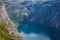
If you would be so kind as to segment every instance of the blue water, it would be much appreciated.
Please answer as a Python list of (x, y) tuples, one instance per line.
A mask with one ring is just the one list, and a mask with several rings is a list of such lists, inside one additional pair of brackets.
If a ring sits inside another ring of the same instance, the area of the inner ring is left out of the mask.
[[(60, 2), (58, 2), (55, 4), (52, 3), (52, 5), (51, 6), (44, 6), (43, 8), (42, 5), (41, 6), (39, 2), (33, 5), (33, 6), (32, 5), (29, 5), (29, 6), (25, 6), (28, 10), (31, 11), (30, 14), (26, 17), (24, 16), (24, 22), (20, 23), (20, 24), (17, 29), (18, 29), (18, 32), (23, 32), (27, 34), (30, 34), (30, 33), (36, 33), (36, 34), (40, 34), (41, 32), (44, 33), (44, 34), (49, 35), (50, 38), (51, 38), (51, 40), (60, 40), (60, 30), (55, 28), (54, 26), (52, 28), (49, 23), (51, 23), (52, 19), (54, 19), (56, 17), (55, 21), (53, 20), (53, 22), (55, 22), (56, 20), (57, 19), (57, 22), (60, 22), (58, 20), (60, 20), (57, 16), (54, 17), (54, 15), (56, 15), (56, 13), (59, 15), (60, 14), (60, 10), (59, 7), (60, 7)], [(43, 19), (44, 20), (44, 23), (47, 22), (46, 24), (40, 24), (40, 19)], [(32, 21), (37, 23), (32, 23), (32, 22), (25, 22), (31, 19), (34, 19)], [(34, 11), (32, 11), (32, 8), (34, 8)], [(26, 5), (26, 3), (23, 4)], [(51, 14), (53, 15), (51, 16)], [(55, 23), (52, 23), (55, 24)], [(47, 3), (48, 4), (48, 3)], [(50, 4), (51, 4), (51, 3)], [(58, 10), (59, 9), (59, 10)], [(34, 16), (34, 17), (33, 17)], [(57, 18), (58, 18), (58, 19)], [(46, 20), (46, 21), (45, 21)]]
[(60, 40), (60, 31), (59, 30), (55, 28), (50, 26), (51, 25), (47, 25), (35, 23), (26, 22), (25, 24), (24, 22), (20, 25), (19, 26), (17, 29), (18, 29), (18, 32), (23, 32), (27, 34), (33, 33), (40, 34), (41, 32), (45, 33), (45, 34), (50, 36), (52, 40)]

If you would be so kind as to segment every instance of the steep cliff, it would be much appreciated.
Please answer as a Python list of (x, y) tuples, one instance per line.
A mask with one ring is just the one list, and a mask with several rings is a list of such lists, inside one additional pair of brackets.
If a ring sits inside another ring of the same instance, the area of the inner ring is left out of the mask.
[(0, 21), (0, 40), (21, 40), (21, 37), (18, 35), (15, 36), (14, 33), (10, 34), (9, 33), (8, 29), (7, 31), (8, 27), (8, 24), (7, 24), (2, 21)]
[[(19, 33), (17, 32), (16, 25), (9, 18), (7, 14), (7, 11), (6, 12), (5, 5), (2, 3), (0, 2), (0, 20), (1, 20), (1, 24), (0, 24), (0, 27), (5, 28), (5, 24), (7, 24), (8, 26), (6, 26), (7, 27), (6, 30), (7, 30), (7, 33), (5, 32), (2, 34), (4, 37), (3, 36), (1, 40), (4, 38), (4, 40), (8, 40), (9, 39), (9, 40), (21, 40), (21, 37), (19, 37)], [(9, 39), (10, 38), (9, 35), (11, 35), (12, 36), (12, 38), (14, 38), (14, 39)], [(3, 24), (4, 27), (2, 27), (2, 25), (1, 24)], [(6, 37), (4, 35), (6, 35)], [(0, 34), (1, 37), (1, 34)], [(2, 22), (4, 22), (2, 23)], [(4, 24), (4, 23), (6, 23)], [(3, 31), (5, 31), (3, 30)], [(8, 34), (10, 34), (8, 35)], [(1, 30), (0, 30), (1, 31)], [(5, 33), (6, 33), (6, 34)], [(14, 37), (13, 37), (14, 36)]]

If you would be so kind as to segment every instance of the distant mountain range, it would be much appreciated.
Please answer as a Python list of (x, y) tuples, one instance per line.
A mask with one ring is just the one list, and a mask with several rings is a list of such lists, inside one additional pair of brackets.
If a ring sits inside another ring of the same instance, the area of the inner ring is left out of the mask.
[(36, 23), (49, 25), (53, 27), (54, 25), (57, 29), (58, 28), (60, 27), (60, 7), (59, 9), (60, 5), (60, 1), (48, 1), (41, 3), (42, 2), (37, 2), (33, 4), (30, 2), (28, 6), (27, 5), (28, 2), (27, 1), (25, 5), (25, 1), (24, 3), (23, 1), (24, 4), (21, 4), (26, 6), (24, 7), (26, 7), (29, 12), (28, 14), (30, 14), (28, 16), (24, 16), (24, 20), (25, 18), (24, 22), (26, 19), (28, 23), (29, 22)]
[(57, 27), (60, 27), (60, 13), (59, 15), (60, 11), (60, 7), (59, 9), (60, 5), (60, 1), (56, 0), (58, 1), (49, 1), (43, 2), (39, 1), (35, 2), (35, 3), (31, 1), (27, 1), (16, 3), (10, 3), (6, 2), (7, 5), (6, 6), (7, 11), (9, 16), (13, 22), (16, 22), (14, 23), (18, 24), (22, 21), (30, 22), (35, 23), (45, 24)]

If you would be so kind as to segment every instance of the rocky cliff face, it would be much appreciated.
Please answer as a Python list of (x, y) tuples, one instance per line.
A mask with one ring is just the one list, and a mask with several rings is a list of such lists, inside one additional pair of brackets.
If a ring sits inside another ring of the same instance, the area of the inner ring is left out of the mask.
[[(6, 12), (5, 5), (3, 3), (0, 2), (0, 19), (2, 22), (5, 22), (8, 25), (8, 28), (7, 29), (9, 34), (14, 34), (17, 37), (18, 36), (18, 32), (17, 32), (16, 25), (14, 25), (14, 23), (9, 18), (7, 14), (7, 11)], [(19, 40), (18, 38), (15, 38), (15, 40)], [(21, 39), (20, 40), (21, 40)]]
[[(24, 16), (24, 21), (26, 22), (27, 21), (28, 22), (37, 23), (41, 24), (50, 25), (52, 27), (54, 27), (60, 29), (60, 7), (59, 9), (60, 5), (60, 1), (45, 1), (47, 2), (43, 2), (42, 5), (40, 2), (36, 2), (34, 5), (32, 2), (32, 5), (30, 1), (30, 3), (26, 2), (22, 3), (22, 5), (26, 5), (24, 7), (29, 11), (28, 16)], [(31, 4), (29, 5), (27, 7), (27, 4)], [(25, 21), (25, 20), (26, 20), (26, 21)], [(25, 24), (26, 24), (26, 23), (25, 23)]]

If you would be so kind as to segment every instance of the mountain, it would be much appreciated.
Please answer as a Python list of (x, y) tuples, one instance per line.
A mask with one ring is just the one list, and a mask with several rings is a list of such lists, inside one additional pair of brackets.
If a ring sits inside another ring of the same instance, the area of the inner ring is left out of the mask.
[(9, 26), (5, 23), (1, 21), (0, 22), (0, 40), (17, 40), (18, 37), (18, 40), (21, 40), (21, 37), (17, 35), (16, 37), (14, 34), (9, 34), (8, 27)]
[[(59, 19), (60, 17), (59, 16), (60, 16), (59, 12), (60, 13), (60, 10), (59, 7), (60, 7), (60, 3), (59, 3), (60, 1), (46, 1), (46, 2), (44, 2), (41, 4), (40, 2), (37, 2), (33, 4), (32, 2), (30, 5), (26, 6), (27, 4), (24, 4), (26, 8), (29, 11), (28, 16), (24, 16), (23, 18), (24, 18), (24, 21), (27, 20), (26, 22), (39, 23), (39, 24), (46, 24), (46, 25), (49, 25), (52, 26), (52, 27), (55, 26), (56, 28), (59, 28), (60, 27), (60, 21), (59, 21), (60, 19)], [(28, 4), (29, 4), (29, 3)]]
[[(50, 35), (48, 36), (52, 39), (50, 40), (60, 40), (59, 36), (60, 38), (60, 13), (59, 15), (60, 11), (60, 7), (59, 9), (60, 5), (60, 1), (54, 0), (56, 1), (51, 1), (53, 0), (44, 2), (39, 1), (35, 2), (30, 1), (26, 1), (18, 3), (14, 3), (14, 2), (11, 3), (5, 2), (6, 4), (6, 9), (8, 13), (8, 17), (11, 18), (11, 21), (16, 24), (16, 23), (19, 24), (20, 22), (20, 24), (17, 28), (19, 32), (23, 32), (27, 34), (28, 35), (31, 33), (41, 34), (39, 33), (43, 32), (45, 34)], [(24, 40), (26, 38), (26, 34), (25, 37), (23, 34)], [(39, 37), (38, 40), (40, 40)], [(11, 28), (12, 28), (12, 27), (11, 26)], [(12, 30), (11, 29), (11, 31), (12, 31)], [(30, 37), (30, 39), (31, 39), (31, 38)], [(27, 40), (28, 40), (28, 39), (27, 38)]]
[[(39, 1), (35, 2), (31, 1), (26, 1), (18, 3), (10, 3), (6, 2), (6, 9), (8, 13), (9, 16), (14, 23), (18, 25), (21, 21), (25, 21), (34, 23), (45, 24), (52, 26), (55, 26), (57, 29), (60, 25), (60, 24), (59, 20), (58, 15), (60, 15), (58, 12), (60, 11), (60, 10), (57, 11), (58, 8), (59, 10), (59, 3), (60, 1), (58, 0), (54, 0), (56, 1), (49, 1), (43, 2)], [(56, 4), (56, 8), (55, 6)]]
[[(0, 36), (0, 40), (9, 40), (7, 39), (14, 40), (21, 40), (21, 37), (20, 37), (16, 28), (16, 26), (10, 19), (7, 13), (5, 6), (3, 2), (0, 2), (0, 22), (1, 20), (0, 25), (0, 34), (1, 32)], [(5, 28), (6, 27), (8, 28)]]
[[(40, 2), (35, 2), (34, 4), (32, 2), (24, 2), (22, 4), (27, 10), (26, 11), (28, 11), (28, 13), (27, 13), (28, 15), (24, 15), (24, 17), (23, 18), (24, 20), (22, 22), (20, 22), (20, 24), (17, 29), (18, 29), (18, 32), (23, 32), (23, 33), (20, 34), (24, 35), (24, 32), (26, 34), (25, 36), (23, 36), (24, 40), (27, 39), (28, 40), (28, 38), (27, 37), (29, 36), (29, 34), (31, 34), (31, 33), (40, 34), (42, 33), (48, 35), (50, 38), (49, 40), (60, 40), (59, 36), (60, 37), (60, 28), (59, 28), (60, 27), (60, 1), (46, 1), (46, 2), (40, 3)], [(43, 39), (39, 39), (40, 37), (39, 38), (37, 37), (36, 40), (43, 40)], [(33, 40), (33, 38), (29, 37), (30, 39)], [(26, 36), (27, 34), (28, 36)], [(34, 38), (35, 39), (35, 38)], [(38, 38), (38, 39), (37, 38)]]
[[(6, 4), (6, 9), (8, 13), (9, 16), (14, 23), (18, 25), (21, 21), (25, 21), (34, 23), (45, 24), (52, 26), (55, 26), (57, 29), (60, 25), (59, 19), (60, 20), (58, 17), (58, 15), (60, 15), (58, 12), (59, 12), (60, 11), (59, 8), (59, 3), (60, 1), (58, 0), (52, 0), (50, 1), (43, 2), (39, 1), (35, 2), (31, 1), (26, 1), (15, 3), (10, 3), (6, 2), (7, 6)], [(56, 4), (56, 8), (55, 6)], [(58, 11), (57, 10), (58, 8)]]
[(23, 15), (22, 17), (22, 11), (21, 11), (23, 8), (24, 7), (19, 4), (15, 3), (13, 3), (5, 2), (6, 6), (7, 13), (10, 19), (17, 25), (20, 24), (18, 23), (24, 19), (22, 19)]

